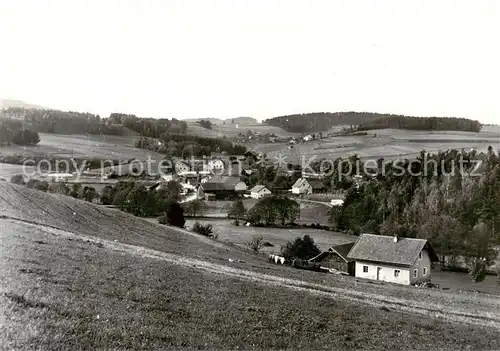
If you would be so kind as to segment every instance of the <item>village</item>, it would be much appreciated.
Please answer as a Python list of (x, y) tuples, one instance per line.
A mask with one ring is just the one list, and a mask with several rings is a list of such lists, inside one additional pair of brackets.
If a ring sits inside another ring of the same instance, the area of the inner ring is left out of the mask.
[[(272, 163), (264, 154), (250, 151), (241, 156), (216, 153), (202, 159), (177, 159), (172, 162), (173, 166), (150, 173), (143, 172), (137, 175), (132, 162), (99, 169), (85, 170), (82, 175), (57, 173), (43, 174), (40, 178), (70, 186), (76, 184), (102, 190), (103, 186), (112, 186), (123, 180), (144, 184), (149, 191), (158, 191), (174, 183), (179, 185), (180, 204), (187, 205), (191, 202), (202, 202), (206, 208), (213, 209), (207, 214), (198, 214), (199, 219), (211, 223), (210, 218), (228, 218), (227, 209), (218, 204), (228, 204), (239, 199), (246, 208), (252, 208), (260, 200), (276, 196), (289, 198), (301, 204), (315, 205), (314, 211), (320, 208), (330, 209), (343, 206), (345, 192), (330, 193), (322, 174), (298, 171), (296, 166), (290, 164), (278, 171), (281, 176), (293, 179), (291, 187), (267, 187), (262, 184), (250, 185), (249, 177), (263, 167), (273, 167)], [(261, 252), (268, 255), (269, 261), (279, 264), (287, 264), (295, 268), (397, 284), (430, 287), (438, 287), (431, 278), (434, 269), (448, 267), (447, 257), (440, 258), (426, 239), (407, 238), (396, 234), (389, 236), (361, 233), (357, 236), (345, 236), (339, 244), (328, 244), (327, 239), (320, 240), (321, 252), (313, 257), (305, 259), (289, 259), (283, 256), (278, 247), (259, 248)], [(370, 176), (354, 175), (352, 180), (357, 187), (370, 181)], [(330, 230), (325, 220), (323, 226), (314, 220), (302, 224), (306, 229), (309, 225)], [(254, 225), (250, 220), (243, 220), (242, 225), (248, 227)], [(299, 237), (305, 230), (291, 229)], [(488, 273), (495, 273), (495, 264), (488, 269)], [(101, 204), (98, 195), (92, 200), (97, 204)], [(195, 214), (190, 217), (191, 224), (197, 218)], [(234, 242), (229, 234), (226, 241)], [(254, 228), (254, 231), (265, 228)], [(242, 230), (236, 228), (232, 231)]]

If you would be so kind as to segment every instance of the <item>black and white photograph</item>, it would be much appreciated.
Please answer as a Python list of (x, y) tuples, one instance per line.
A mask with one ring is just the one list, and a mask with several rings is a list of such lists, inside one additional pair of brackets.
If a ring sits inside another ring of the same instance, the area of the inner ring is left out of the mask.
[(0, 350), (500, 350), (500, 1), (494, 0), (27, 0), (0, 0)]

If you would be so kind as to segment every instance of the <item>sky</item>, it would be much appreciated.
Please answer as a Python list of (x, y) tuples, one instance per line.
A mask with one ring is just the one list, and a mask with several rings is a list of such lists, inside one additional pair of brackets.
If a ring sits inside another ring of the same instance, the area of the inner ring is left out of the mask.
[(315, 112), (360, 111), (426, 116), (453, 116), (473, 118), (485, 123), (500, 123), (499, 83), (500, 79), (500, 0), (386, 1), (209, 0), (0, 0), (0, 98), (18, 99), (30, 103), (64, 110), (85, 111), (107, 116), (112, 112), (132, 113), (139, 116), (177, 118), (250, 116), (260, 119), (289, 114)]

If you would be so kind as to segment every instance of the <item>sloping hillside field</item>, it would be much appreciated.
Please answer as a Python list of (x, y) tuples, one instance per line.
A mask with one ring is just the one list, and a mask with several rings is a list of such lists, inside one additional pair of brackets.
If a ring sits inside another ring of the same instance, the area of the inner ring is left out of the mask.
[(266, 257), (252, 254), (233, 246), (203, 238), (185, 231), (157, 225), (114, 210), (102, 208), (73, 199), (34, 191), (0, 181), (0, 278), (0, 342), (4, 349), (54, 349), (81, 348), (156, 349), (160, 348), (243, 349), (282, 348), (331, 349), (355, 348), (374, 349), (500, 349), (500, 302), (497, 295), (459, 293), (452, 295), (446, 292), (366, 283), (351, 278), (304, 271), (268, 263)]

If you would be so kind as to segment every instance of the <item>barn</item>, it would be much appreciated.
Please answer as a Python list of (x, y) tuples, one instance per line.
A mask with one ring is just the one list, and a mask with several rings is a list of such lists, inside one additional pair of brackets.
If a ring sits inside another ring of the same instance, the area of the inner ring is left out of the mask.
[(342, 273), (346, 273), (350, 275), (355, 275), (355, 261), (347, 257), (349, 252), (355, 243), (353, 242), (344, 244), (341, 245), (331, 246), (328, 250), (321, 253), (317, 256), (310, 259), (309, 262), (314, 263), (320, 264), (320, 267), (325, 269), (338, 271)]

